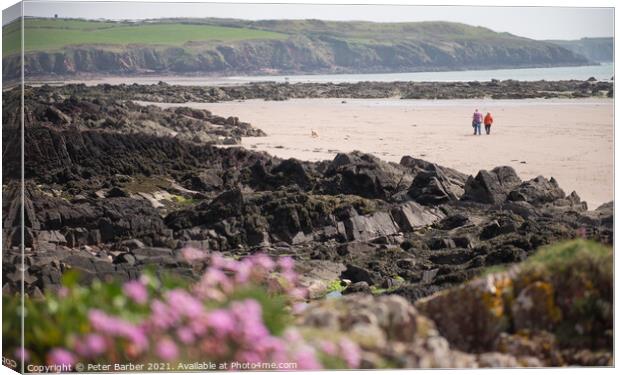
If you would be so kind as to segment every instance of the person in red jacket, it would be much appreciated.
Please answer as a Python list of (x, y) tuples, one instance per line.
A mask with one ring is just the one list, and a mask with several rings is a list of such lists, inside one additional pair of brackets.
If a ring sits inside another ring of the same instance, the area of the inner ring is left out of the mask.
[(487, 135), (490, 135), (491, 126), (493, 123), (493, 118), (490, 112), (487, 112), (486, 116), (484, 118), (484, 122), (485, 130)]

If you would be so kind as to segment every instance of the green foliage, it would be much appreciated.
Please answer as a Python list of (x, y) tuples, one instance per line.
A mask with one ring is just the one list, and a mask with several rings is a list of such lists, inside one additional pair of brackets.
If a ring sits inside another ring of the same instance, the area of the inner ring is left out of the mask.
[(180, 205), (187, 206), (194, 204), (196, 201), (195, 199), (189, 198), (184, 197), (179, 195), (175, 195), (174, 197), (173, 195), (173, 199), (176, 203)]
[(580, 269), (588, 265), (594, 265), (601, 268), (601, 272), (608, 272), (607, 262), (612, 261), (612, 253), (611, 248), (592, 241), (580, 240), (574, 240), (541, 248), (524, 262), (524, 269), (538, 268), (542, 267), (550, 272), (554, 272), (562, 273), (574, 268)]
[(341, 280), (337, 279), (330, 281), (327, 286), (327, 293), (336, 292), (341, 292), (347, 287), (343, 285), (342, 284)]

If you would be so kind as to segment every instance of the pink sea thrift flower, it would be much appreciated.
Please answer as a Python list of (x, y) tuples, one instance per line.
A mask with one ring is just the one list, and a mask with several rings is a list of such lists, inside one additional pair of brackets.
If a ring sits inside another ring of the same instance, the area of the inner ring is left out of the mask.
[(255, 300), (250, 299), (231, 304), (230, 310), (237, 320), (237, 329), (235, 333), (236, 334), (248, 342), (255, 342), (269, 335), (268, 329), (266, 328), (262, 319), (262, 306)]
[(236, 260), (222, 256), (220, 253), (215, 252), (211, 255), (210, 260), (210, 268), (214, 269), (223, 270), (235, 271), (238, 263)]
[(266, 255), (261, 253), (262, 254), (257, 254), (252, 256), (251, 259), (255, 265), (263, 268), (263, 269), (267, 271), (271, 271), (275, 268), (276, 264), (275, 263), (270, 257)]
[(16, 349), (14, 354), (17, 359), (23, 362), (28, 362), (30, 358), (29, 352), (24, 348), (22, 347)]
[(316, 357), (315, 352), (313, 348), (308, 346), (304, 346), (298, 349), (294, 360), (297, 362), (297, 370), (314, 370), (321, 369), (322, 366)]
[(48, 363), (51, 365), (66, 366), (73, 365), (76, 361), (74, 354), (67, 350), (59, 348), (54, 348), (56, 349), (51, 350), (48, 356)]
[(68, 288), (64, 286), (63, 286), (58, 289), (58, 296), (61, 298), (66, 298), (69, 296), (69, 292), (70, 292)]
[(294, 269), (294, 261), (292, 257), (288, 256), (283, 256), (285, 257), (280, 257), (278, 260), (278, 265), (283, 272), (288, 271), (293, 271)]
[(144, 350), (148, 345), (148, 340), (144, 332), (141, 328), (134, 325), (122, 319), (110, 316), (99, 310), (93, 309), (89, 311), (89, 320), (93, 328), (101, 333), (113, 336), (123, 337), (131, 342), (135, 346), (137, 350)]
[(207, 255), (205, 252), (192, 247), (188, 247), (181, 250), (183, 258), (189, 263), (206, 259)]
[(299, 314), (301, 313), (309, 307), (308, 303), (304, 302), (298, 302), (292, 305), (292, 312), (295, 314)]
[(179, 316), (172, 311), (168, 304), (165, 303), (160, 300), (153, 300), (150, 305), (151, 309), (151, 313), (150, 322), (156, 327), (161, 329), (165, 329), (174, 325), (175, 325), (178, 320)]
[(290, 328), (284, 332), (283, 337), (287, 342), (292, 343), (298, 342), (302, 340), (302, 337), (298, 330)]
[(320, 346), (321, 350), (326, 354), (330, 356), (336, 356), (338, 353), (338, 347), (333, 342), (329, 341), (323, 341)]
[(288, 282), (289, 283), (293, 285), (297, 282), (298, 278), (297, 272), (286, 270), (281, 273), (282, 275)]
[(361, 355), (359, 347), (349, 339), (343, 338), (339, 344), (342, 357), (350, 368), (357, 368), (361, 361)]
[(91, 334), (85, 337), (85, 345), (88, 349), (90, 353), (95, 356), (102, 354), (106, 349), (106, 343), (105, 339), (101, 336), (97, 334)]
[(178, 349), (176, 344), (170, 339), (166, 338), (159, 341), (157, 345), (156, 352), (161, 359), (165, 361), (171, 361), (177, 358), (179, 353), (178, 354)]
[(182, 343), (186, 344), (190, 344), (194, 342), (195, 338), (194, 333), (191, 327), (182, 327), (178, 329), (177, 330), (177, 336)]
[(130, 299), (136, 303), (141, 304), (145, 304), (148, 300), (148, 292), (145, 285), (142, 282), (133, 280), (135, 281), (130, 281), (124, 284), (123, 291)]
[(236, 323), (234, 318), (229, 311), (223, 309), (219, 309), (213, 311), (208, 314), (207, 323), (208, 326), (213, 329), (213, 330), (218, 337), (222, 337), (227, 335), (234, 331), (236, 327)]
[(104, 337), (98, 334), (89, 334), (82, 339), (76, 346), (76, 351), (80, 356), (87, 357), (95, 357), (105, 352), (107, 346), (106, 341)]
[(232, 291), (233, 285), (231, 281), (227, 275), (222, 270), (215, 268), (209, 268), (204, 274), (200, 282), (200, 288), (207, 292), (211, 289), (217, 288), (223, 291), (228, 292)]
[(166, 293), (165, 297), (170, 309), (182, 316), (192, 319), (198, 317), (204, 313), (204, 305), (197, 299), (184, 290), (180, 289), (175, 289)]
[(304, 288), (295, 288), (291, 290), (290, 290), (288, 294), (289, 296), (295, 300), (304, 300), (307, 296), (308, 291)]
[(248, 282), (252, 271), (253, 265), (249, 259), (245, 259), (240, 262), (237, 265), (235, 276), (235, 281), (239, 284), (244, 284)]

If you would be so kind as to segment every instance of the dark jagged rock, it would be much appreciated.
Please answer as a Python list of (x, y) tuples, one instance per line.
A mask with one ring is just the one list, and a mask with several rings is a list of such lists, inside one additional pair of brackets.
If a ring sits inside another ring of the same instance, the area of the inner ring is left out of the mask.
[[(444, 169), (434, 164), (430, 164), (423, 169), (418, 171), (408, 191), (408, 195), (417, 202), (426, 205), (437, 205), (449, 202), (457, 201), (463, 193), (463, 183), (460, 176), (444, 173)], [(406, 163), (410, 168), (412, 164)]]
[(353, 194), (368, 198), (375, 198), (389, 200), (398, 193), (405, 190), (411, 178), (407, 171), (399, 165), (382, 161), (373, 155), (354, 152), (349, 154), (338, 154), (328, 166), (324, 174), (327, 179), (322, 185), (325, 192), (329, 194)]
[(548, 180), (541, 176), (539, 176), (534, 179), (525, 182), (516, 187), (515, 189), (509, 192), (508, 199), (512, 201), (524, 201), (534, 205), (541, 205), (565, 198), (565, 193), (559, 186), (556, 180), (552, 178)]
[(433, 224), (443, 217), (443, 214), (439, 211), (422, 206), (414, 202), (409, 202), (392, 208), (391, 212), (392, 216), (402, 232), (410, 232)]
[(369, 285), (366, 281), (358, 281), (360, 282), (355, 282), (348, 286), (342, 293), (343, 294), (366, 293), (370, 293), (371, 289)]
[(354, 284), (361, 283), (361, 282), (366, 283), (366, 286), (374, 284), (373, 277), (372, 273), (366, 269), (354, 265), (348, 264), (346, 266), (346, 270), (341, 273), (340, 277), (343, 279), (351, 280)]
[(513, 168), (505, 166), (506, 167), (497, 167), (490, 171), (482, 170), (475, 177), (470, 177), (466, 182), (463, 195), (461, 200), (490, 204), (498, 204), (504, 201), (512, 189), (521, 183), (521, 179), (517, 175)]
[[(593, 85), (585, 81), (576, 80), (564, 81), (540, 81), (524, 82), (512, 80), (464, 83), (460, 82), (370, 82), (348, 83), (287, 83), (261, 82), (244, 85), (230, 85), (215, 87), (176, 85), (109, 85), (87, 86), (83, 84), (72, 84), (59, 87), (45, 86), (37, 88), (37, 92), (56, 103), (70, 96), (106, 101), (111, 97), (121, 100), (130, 100), (151, 102), (176, 103), (198, 102), (207, 103), (225, 101), (254, 99), (277, 100), (285, 100), (295, 98), (387, 98), (400, 97), (404, 99), (467, 99), (491, 97), (495, 99), (552, 98), (569, 98), (578, 95), (582, 97), (596, 96), (601, 97), (613, 97), (613, 82), (600, 81)], [(188, 116), (184, 121), (206, 120), (208, 111), (201, 115), (195, 110), (187, 108), (179, 111), (176, 116)], [(226, 123), (226, 119), (219, 115), (214, 121)], [(587, 88), (579, 87), (585, 83)]]

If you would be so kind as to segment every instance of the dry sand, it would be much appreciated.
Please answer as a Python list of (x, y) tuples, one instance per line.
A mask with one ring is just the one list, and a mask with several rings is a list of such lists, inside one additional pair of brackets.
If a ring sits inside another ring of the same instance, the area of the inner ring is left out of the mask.
[[(221, 116), (236, 116), (265, 131), (269, 136), (260, 138), (243, 138), (243, 146), (268, 152), (279, 157), (309, 160), (332, 159), (336, 153), (358, 150), (374, 154), (385, 160), (398, 162), (403, 155), (411, 155), (471, 174), (500, 165), (511, 165), (524, 180), (541, 175), (556, 178), (567, 194), (574, 190), (593, 208), (613, 199), (613, 100), (602, 99), (550, 100), (457, 100), (435, 101), (430, 100), (368, 99), (327, 99), (299, 99), (280, 102), (258, 100), (188, 105), (208, 109)], [(490, 135), (472, 136), (471, 115), (475, 108), (493, 113), (495, 121)], [(310, 136), (313, 129), (319, 137)]]

